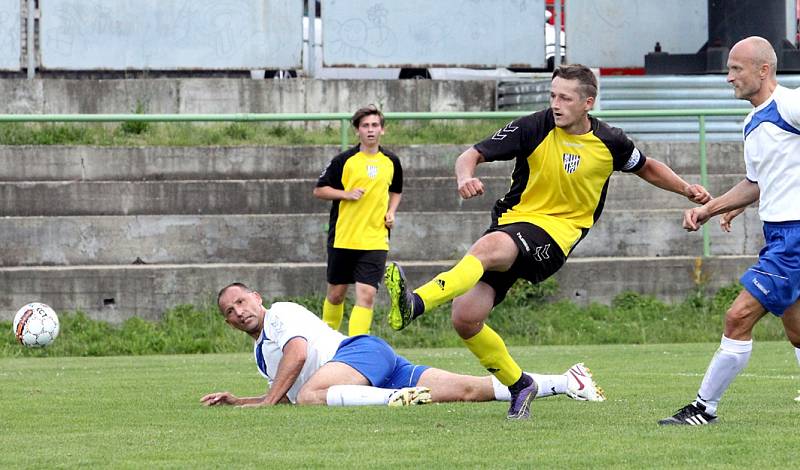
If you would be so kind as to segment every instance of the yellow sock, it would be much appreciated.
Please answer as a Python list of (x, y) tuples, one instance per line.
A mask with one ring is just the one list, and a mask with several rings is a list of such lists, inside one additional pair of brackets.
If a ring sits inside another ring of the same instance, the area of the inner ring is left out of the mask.
[(343, 303), (339, 304), (333, 304), (326, 298), (323, 305), (323, 321), (329, 325), (332, 329), (338, 330), (340, 326), (343, 317), (344, 305)]
[(513, 385), (522, 376), (522, 370), (510, 355), (501, 337), (493, 330), (489, 326), (484, 324), (483, 328), (474, 336), (463, 341), (473, 354), (479, 359), (480, 363), (500, 381), (503, 385), (508, 386)]
[(438, 274), (435, 278), (414, 291), (422, 300), (425, 306), (425, 311), (429, 310), (466, 292), (477, 284), (484, 272), (481, 262), (474, 256), (468, 254), (463, 258), (449, 271)]
[(373, 310), (362, 306), (355, 305), (352, 310), (349, 321), (349, 327), (348, 336), (354, 336), (362, 334), (369, 334), (373, 314)]

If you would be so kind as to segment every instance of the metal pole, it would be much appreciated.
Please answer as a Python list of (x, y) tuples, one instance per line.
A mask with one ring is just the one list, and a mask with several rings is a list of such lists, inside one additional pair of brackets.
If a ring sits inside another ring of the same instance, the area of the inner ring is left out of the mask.
[(561, 16), (562, 4), (561, 0), (555, 0), (554, 3), (554, 51), (554, 68), (558, 66), (562, 63), (561, 56), (562, 58), (561, 49)]
[(35, 45), (35, 0), (28, 0), (27, 4), (27, 78), (31, 81), (35, 76), (35, 53), (34, 49)]
[(307, 30), (308, 34), (308, 51), (307, 58), (308, 62), (307, 67), (308, 77), (313, 78), (317, 75), (316, 58), (316, 0), (308, 0), (307, 20), (308, 24)]
[[(699, 136), (700, 158), (700, 173), (701, 183), (704, 187), (708, 188), (707, 160), (706, 137), (705, 116), (701, 114), (699, 117)], [(703, 243), (703, 257), (710, 257), (710, 235), (708, 225), (704, 224), (702, 227)]]
[(348, 146), (348, 137), (349, 119), (340, 119), (340, 134), (341, 150), (346, 150)]

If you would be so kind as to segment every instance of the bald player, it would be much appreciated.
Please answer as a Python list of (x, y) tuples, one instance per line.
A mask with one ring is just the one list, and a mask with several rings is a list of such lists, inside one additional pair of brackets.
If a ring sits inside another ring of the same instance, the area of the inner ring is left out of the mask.
[(760, 253), (758, 261), (741, 276), (742, 290), (725, 315), (724, 331), (720, 345), (707, 369), (695, 399), (671, 416), (659, 421), (660, 425), (705, 425), (717, 422), (717, 410), (721, 397), (734, 379), (747, 366), (752, 350), (752, 332), (756, 323), (769, 312), (782, 320), (786, 335), (800, 362), (800, 231), (800, 205), (797, 198), (800, 185), (800, 89), (791, 90), (778, 85), (776, 77), (777, 59), (773, 46), (764, 38), (752, 36), (735, 43), (729, 54), (727, 80), (733, 87), (736, 98), (749, 101), (754, 108), (745, 119), (743, 133), (746, 177), (723, 195), (702, 206), (685, 211), (683, 226), (687, 231), (695, 231), (713, 216), (723, 214), (720, 222), (724, 230), (729, 230), (731, 220), (747, 206), (758, 201), (766, 244)]

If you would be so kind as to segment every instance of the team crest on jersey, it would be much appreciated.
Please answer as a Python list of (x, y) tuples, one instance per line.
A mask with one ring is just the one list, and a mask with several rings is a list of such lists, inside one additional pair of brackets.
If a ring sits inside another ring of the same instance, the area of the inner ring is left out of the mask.
[(377, 177), (378, 173), (378, 167), (373, 165), (367, 165), (367, 174), (369, 178), (373, 179)]
[(562, 157), (565, 171), (569, 174), (574, 173), (577, 169), (580, 162), (580, 156), (576, 154), (563, 153)]

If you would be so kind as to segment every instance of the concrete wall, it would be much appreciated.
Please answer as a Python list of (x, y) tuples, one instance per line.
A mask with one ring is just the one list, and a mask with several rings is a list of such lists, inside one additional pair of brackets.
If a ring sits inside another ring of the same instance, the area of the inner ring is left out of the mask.
[(420, 111), (486, 111), (495, 109), (495, 81), (383, 80), (314, 80), (308, 79), (262, 80), (227, 78), (183, 79), (92, 80), (48, 79), (25, 80), (15, 79), (0, 80), (0, 114), (64, 114), (131, 113), (141, 104), (147, 113), (297, 113), (352, 112), (363, 105), (374, 103), (387, 112)]

